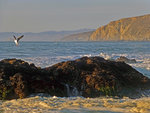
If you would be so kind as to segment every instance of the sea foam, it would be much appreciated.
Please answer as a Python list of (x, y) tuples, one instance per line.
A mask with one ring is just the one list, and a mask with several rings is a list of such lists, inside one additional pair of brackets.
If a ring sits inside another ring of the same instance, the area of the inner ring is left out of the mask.
[(5, 113), (14, 112), (12, 113), (24, 112), (37, 113), (44, 112), (49, 113), (47, 112), (56, 113), (63, 113), (68, 112), (72, 113), (76, 112), (81, 113), (92, 112), (101, 113), (105, 112), (108, 113), (112, 112), (127, 113), (135, 112), (140, 113), (146, 113), (150, 112), (149, 105), (150, 107), (150, 97), (145, 97), (138, 99), (130, 99), (126, 97), (120, 99), (116, 97), (117, 98), (106, 97), (96, 98), (92, 98), (74, 97), (50, 97), (45, 97), (35, 96), (37, 97), (33, 97), (22, 99), (16, 99), (8, 101), (2, 102), (1, 101), (0, 107), (0, 111), (2, 111)]

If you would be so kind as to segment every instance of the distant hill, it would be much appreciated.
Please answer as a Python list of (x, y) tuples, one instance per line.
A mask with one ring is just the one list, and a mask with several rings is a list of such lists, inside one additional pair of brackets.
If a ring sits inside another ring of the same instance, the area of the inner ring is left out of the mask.
[(83, 29), (72, 31), (52, 31), (36, 33), (29, 33), (31, 32), (23, 33), (5, 32), (0, 32), (0, 41), (8, 41), (13, 40), (13, 35), (19, 36), (23, 34), (25, 37), (21, 40), (26, 41), (150, 41), (150, 14), (146, 15), (127, 18), (125, 18), (115, 21), (113, 21), (108, 24), (104, 26), (102, 26), (95, 30), (91, 29)]
[(63, 38), (62, 41), (89, 41), (91, 34), (95, 31), (90, 31), (88, 32), (79, 33), (75, 34), (69, 35)]
[(108, 24), (104, 26), (102, 26), (96, 30), (96, 31), (92, 33), (89, 40), (92, 41), (116, 41), (120, 40), (135, 41), (150, 41), (150, 14), (147, 15), (139, 16), (135, 17), (127, 18), (125, 18), (115, 21), (113, 21)]
[(25, 35), (23, 39), (21, 40), (24, 41), (61, 41), (62, 39), (63, 38), (69, 35), (79, 33), (91, 31), (91, 29), (78, 29), (80, 30), (68, 31), (50, 31), (37, 33), (27, 32), (23, 33), (7, 32), (0, 32), (0, 41), (12, 41), (13, 39), (13, 35), (19, 36), (21, 35)]

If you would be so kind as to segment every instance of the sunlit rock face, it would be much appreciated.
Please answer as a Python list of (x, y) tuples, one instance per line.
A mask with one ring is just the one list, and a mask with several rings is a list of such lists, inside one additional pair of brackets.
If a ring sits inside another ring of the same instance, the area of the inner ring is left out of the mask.
[(106, 60), (100, 57), (83, 57), (73, 61), (69, 61), (58, 63), (52, 66), (45, 68), (41, 69), (40, 67), (37, 68), (34, 64), (30, 64), (24, 61), (17, 59), (5, 59), (0, 62), (0, 99), (6, 99), (23, 98), (27, 97), (31, 95), (35, 95), (38, 93), (45, 94), (53, 96), (59, 96), (63, 97), (68, 96), (77, 96), (92, 97), (107, 96), (105, 95), (112, 96), (118, 96), (123, 97), (121, 96), (136, 97), (140, 97), (140, 91), (150, 89), (150, 79), (144, 76), (130, 66), (123, 62), (118, 62), (114, 61)]
[(147, 15), (134, 17), (129, 18), (125, 18), (115, 21), (113, 21), (106, 25), (99, 28), (94, 32), (92, 34), (90, 37), (90, 41), (118, 41), (122, 40), (127, 41), (150, 41), (150, 14)]

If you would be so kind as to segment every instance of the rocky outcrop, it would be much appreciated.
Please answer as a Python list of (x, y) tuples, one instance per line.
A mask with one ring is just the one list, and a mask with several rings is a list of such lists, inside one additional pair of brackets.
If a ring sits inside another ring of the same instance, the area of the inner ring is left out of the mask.
[[(45, 70), (38, 68), (33, 64), (29, 64), (26, 62), (21, 60), (13, 59), (6, 59), (1, 61), (0, 62), (0, 99), (7, 99), (20, 98), (24, 98), (28, 96), (33, 93), (52, 93), (50, 94), (55, 93), (55, 87), (58, 87), (59, 85), (59, 89), (63, 90), (65, 90), (60, 88), (63, 86), (53, 80)], [(59, 95), (57, 96), (61, 96), (63, 95)]]
[(87, 58), (89, 57), (84, 57), (74, 61), (70, 61), (59, 63), (50, 67), (45, 69), (50, 73), (51, 77), (52, 76), (57, 80), (62, 83), (66, 84), (72, 87), (77, 89), (79, 93), (77, 94), (80, 94), (85, 97), (96, 97), (104, 95), (115, 96), (127, 96), (131, 97), (140, 96), (140, 93), (138, 96), (137, 89), (145, 89), (150, 88), (150, 79), (144, 76), (130, 66), (123, 62), (118, 62), (106, 60), (100, 57), (93, 57)]
[(122, 40), (131, 41), (150, 41), (150, 14), (147, 15), (134, 17), (121, 19), (116, 21), (113, 21), (106, 25), (99, 28), (94, 32), (93, 33), (90, 37), (90, 41), (118, 41)]
[(0, 61), (0, 99), (6, 99), (23, 98), (27, 97), (32, 94), (41, 93), (48, 94), (52, 96), (76, 96), (80, 95), (86, 97), (96, 97), (108, 95), (111, 96), (127, 96), (131, 97), (140, 96), (140, 92), (137, 92), (139, 89), (142, 90), (150, 89), (150, 79), (144, 76), (130, 66), (123, 62), (118, 62), (106, 60), (100, 57), (82, 57), (84, 58), (77, 59), (73, 61), (68, 61), (59, 63), (49, 67), (41, 69), (42, 68), (37, 68), (34, 64), (30, 64), (24, 61), (17, 59), (7, 59)]
[(130, 59), (126, 57), (122, 56), (120, 56), (120, 57), (116, 59), (116, 61), (128, 63), (136, 63), (136, 60), (134, 59)]

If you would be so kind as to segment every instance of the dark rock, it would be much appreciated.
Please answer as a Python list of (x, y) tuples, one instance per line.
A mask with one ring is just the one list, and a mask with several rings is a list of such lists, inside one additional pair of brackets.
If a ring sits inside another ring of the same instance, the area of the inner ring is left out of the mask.
[(87, 58), (89, 57), (84, 57), (74, 61), (70, 61), (59, 63), (45, 69), (50, 73), (50, 75), (58, 81), (73, 87), (76, 87), (78, 92), (83, 96), (86, 97), (98, 97), (103, 95), (116, 96), (127, 96), (132, 97), (139, 96), (140, 94), (138, 96), (137, 92), (138, 89), (146, 89), (150, 88), (150, 79), (144, 76), (130, 66), (123, 62), (118, 62), (106, 60), (100, 57), (93, 57)]
[[(57, 86), (59, 86), (59, 90), (62, 86), (62, 85), (54, 81), (44, 69), (38, 68), (34, 65), (33, 64), (29, 64), (26, 62), (21, 60), (13, 59), (7, 59), (0, 61), (0, 98), (3, 99), (7, 99), (22, 98), (26, 97), (31, 94), (34, 93), (48, 93), (53, 92), (54, 95), (55, 91), (54, 91)], [(63, 90), (65, 89), (60, 89)]]
[(29, 90), (27, 83), (28, 84), (26, 79), (25, 76), (27, 76), (20, 73), (16, 73), (15, 75), (11, 76), (10, 77), (10, 81), (12, 88), (13, 86), (14, 91), (14, 95), (11, 94), (12, 97), (18, 98), (22, 98), (26, 97), (29, 93), (28, 89)]
[(134, 59), (129, 59), (123, 56), (121, 56), (115, 60), (118, 62), (122, 62), (129, 63), (136, 63), (136, 60)]
[(137, 89), (144, 90), (150, 89), (150, 79), (144, 76), (130, 66), (123, 62), (118, 62), (106, 60), (100, 57), (82, 57), (84, 58), (77, 59), (73, 61), (68, 61), (59, 63), (54, 65), (50, 67), (44, 68), (45, 69), (38, 68), (33, 64), (29, 64), (24, 61), (16, 59), (7, 59), (0, 61), (0, 99), (6, 99), (23, 98), (28, 97), (32, 94), (45, 94), (53, 96), (76, 96), (80, 95), (86, 97), (96, 97), (108, 95), (111, 96), (128, 96), (130, 97), (140, 95)]

